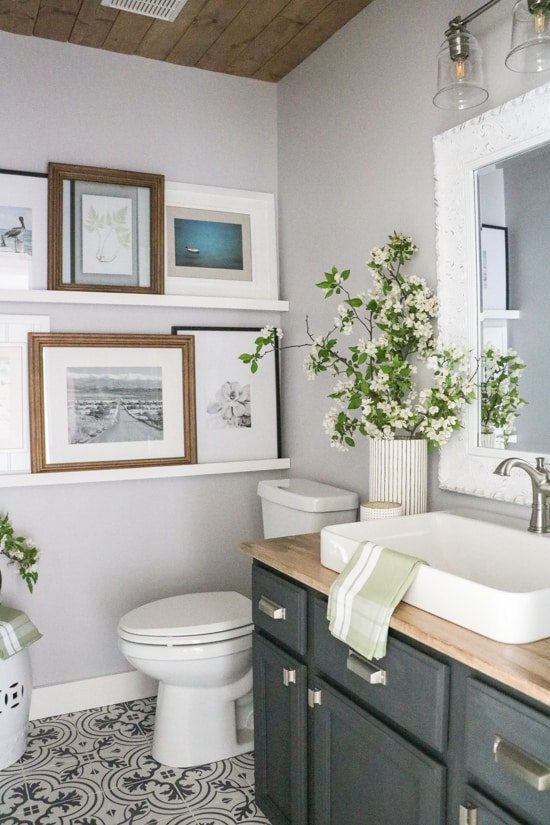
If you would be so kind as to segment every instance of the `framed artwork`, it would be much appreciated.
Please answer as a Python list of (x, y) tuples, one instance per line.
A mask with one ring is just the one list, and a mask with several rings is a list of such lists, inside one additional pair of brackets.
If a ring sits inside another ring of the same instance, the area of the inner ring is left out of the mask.
[(260, 328), (207, 327), (186, 327), (174, 326), (171, 331), (178, 336), (193, 335), (195, 339), (197, 447), (198, 463), (205, 463), (274, 458), (280, 457), (279, 370), (278, 350), (268, 358), (257, 373), (253, 374), (238, 358), (241, 353), (254, 350)]
[(29, 332), (46, 332), (50, 329), (48, 316), (0, 315), (0, 474), (28, 473), (31, 469), (30, 450), (27, 338)]
[(160, 175), (50, 163), (48, 191), (49, 217), (49, 288), (59, 290), (83, 290), (119, 292), (162, 293), (164, 258), (164, 178)]
[(196, 463), (194, 383), (194, 341), (192, 336), (109, 334), (50, 333), (29, 335), (32, 454), (32, 472), (113, 468)]
[(278, 271), (274, 196), (271, 194), (167, 182), (165, 191), (166, 215), (165, 221), (166, 237), (165, 292), (169, 294), (198, 295), (203, 296), (278, 299)]
[(12, 290), (46, 289), (47, 283), (47, 174), (34, 173), (6, 170), (0, 170), (0, 289)]
[(508, 231), (506, 227), (487, 225), (483, 224), (481, 228), (480, 236), (481, 276), (481, 292), (482, 310), (509, 309), (508, 264)]

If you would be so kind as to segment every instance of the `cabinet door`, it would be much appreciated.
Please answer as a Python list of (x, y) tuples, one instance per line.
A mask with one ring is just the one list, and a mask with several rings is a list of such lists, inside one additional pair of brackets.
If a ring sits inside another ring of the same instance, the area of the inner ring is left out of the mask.
[(254, 634), (253, 644), (255, 751), (255, 769), (256, 801), (262, 811), (274, 825), (306, 825), (307, 819), (306, 795), (307, 781), (306, 755), (307, 751), (306, 719), (307, 697), (307, 671), (306, 667), (258, 634)]
[(316, 704), (310, 711), (313, 748), (313, 788), (310, 821), (316, 825), (444, 825), (444, 793), (445, 769), (437, 762), (429, 757), (321, 681), (316, 679), (315, 688), (320, 690), (320, 704)]

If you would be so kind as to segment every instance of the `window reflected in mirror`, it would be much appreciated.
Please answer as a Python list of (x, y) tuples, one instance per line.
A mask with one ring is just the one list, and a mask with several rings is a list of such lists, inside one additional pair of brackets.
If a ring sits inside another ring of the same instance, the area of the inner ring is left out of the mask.
[(548, 356), (550, 345), (550, 143), (478, 169), (476, 174), (478, 216), (478, 359), (479, 365), (478, 446), (496, 449), (512, 449), (524, 452), (544, 453), (550, 442), (550, 418), (547, 400)]

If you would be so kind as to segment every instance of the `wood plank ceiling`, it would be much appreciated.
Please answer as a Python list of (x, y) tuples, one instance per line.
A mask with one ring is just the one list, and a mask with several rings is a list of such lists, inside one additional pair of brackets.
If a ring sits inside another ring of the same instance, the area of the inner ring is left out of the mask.
[(173, 23), (101, 6), (99, 0), (0, 0), (0, 29), (24, 35), (30, 35), (87, 46), (230, 74), (276, 82), (287, 74), (373, 0), (189, 0)]

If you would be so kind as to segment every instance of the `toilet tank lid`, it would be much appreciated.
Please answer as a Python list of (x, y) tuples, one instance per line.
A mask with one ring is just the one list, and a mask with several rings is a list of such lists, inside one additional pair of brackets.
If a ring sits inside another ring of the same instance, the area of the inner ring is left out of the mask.
[(124, 631), (138, 635), (159, 636), (187, 636), (219, 632), (249, 625), (252, 621), (251, 601), (238, 592), (218, 592), (194, 593), (161, 599), (131, 610), (120, 619), (119, 628)]
[(358, 494), (346, 490), (322, 483), (302, 478), (290, 478), (292, 479), (264, 480), (259, 482), (257, 491), (260, 498), (298, 510), (308, 512), (331, 512), (358, 509)]

